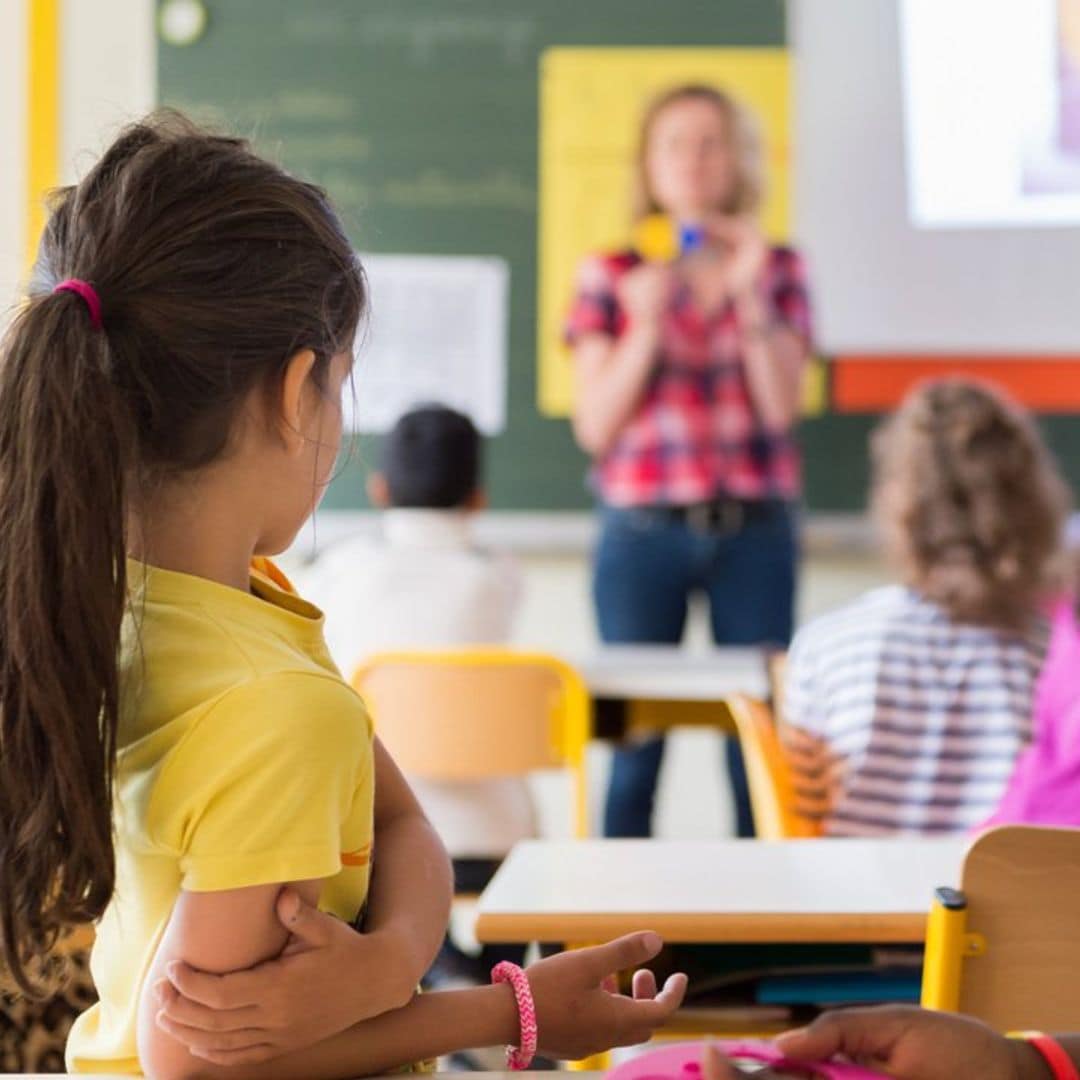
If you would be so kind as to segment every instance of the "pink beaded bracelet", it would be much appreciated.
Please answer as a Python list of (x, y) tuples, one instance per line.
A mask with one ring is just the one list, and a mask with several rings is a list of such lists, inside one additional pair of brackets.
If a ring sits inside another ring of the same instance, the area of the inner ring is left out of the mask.
[(507, 1065), (510, 1070), (519, 1071), (528, 1069), (536, 1053), (538, 1033), (535, 1007), (530, 985), (525, 971), (519, 966), (503, 960), (492, 969), (491, 976), (493, 984), (509, 983), (514, 993), (519, 1016), (520, 1036), (520, 1046), (507, 1046)]

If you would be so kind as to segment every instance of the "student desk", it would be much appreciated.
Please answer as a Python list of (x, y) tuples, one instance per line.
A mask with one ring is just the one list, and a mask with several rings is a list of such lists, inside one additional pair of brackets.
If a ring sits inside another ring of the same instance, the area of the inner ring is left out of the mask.
[(593, 943), (636, 930), (653, 929), (673, 943), (922, 943), (934, 888), (958, 884), (966, 840), (834, 840), (751, 841), (747, 840), (683, 841), (633, 840), (527, 841), (516, 846), (479, 899), (476, 937), (484, 943), (534, 941), (574, 944)]
[(658, 730), (683, 725), (703, 725), (733, 731), (723, 700), (737, 692), (765, 699), (770, 691), (767, 666), (768, 650), (754, 647), (717, 647), (704, 652), (691, 652), (676, 646), (630, 645), (606, 645), (587, 655), (570, 658), (584, 679), (595, 704), (594, 731), (598, 737), (621, 736), (627, 728)]

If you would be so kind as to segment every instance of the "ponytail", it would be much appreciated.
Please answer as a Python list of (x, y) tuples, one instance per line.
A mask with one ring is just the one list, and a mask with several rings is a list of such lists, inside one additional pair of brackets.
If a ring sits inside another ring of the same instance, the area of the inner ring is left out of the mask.
[(15, 320), (4, 342), (0, 370), (0, 868), (0, 943), (8, 971), (23, 993), (40, 992), (43, 972), (35, 962), (52, 948), (63, 928), (99, 917), (113, 893), (112, 781), (116, 752), (119, 702), (117, 656), (126, 596), (125, 551), (125, 492), (132, 448), (130, 424), (111, 379), (107, 335), (91, 326), (85, 304), (76, 295), (59, 293), (33, 299)]

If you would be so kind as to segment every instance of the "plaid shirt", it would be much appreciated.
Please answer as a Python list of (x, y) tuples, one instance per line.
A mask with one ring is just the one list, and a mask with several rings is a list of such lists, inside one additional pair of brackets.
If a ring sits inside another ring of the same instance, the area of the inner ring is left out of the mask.
[[(726, 495), (743, 499), (794, 498), (800, 490), (801, 459), (793, 433), (770, 434), (761, 426), (753, 404), (742, 359), (737, 314), (730, 302), (705, 317), (685, 286), (677, 291), (663, 323), (659, 359), (638, 408), (610, 450), (596, 461), (591, 480), (603, 502), (613, 506), (688, 505)], [(579, 269), (576, 295), (566, 324), (566, 339), (571, 344), (584, 335), (598, 333), (618, 338), (628, 322), (617, 298), (617, 285), (622, 275), (640, 264), (642, 258), (632, 251), (586, 258)], [(810, 308), (801, 257), (791, 249), (779, 247), (770, 250), (765, 273), (765, 290), (774, 320), (796, 332), (810, 345)]]

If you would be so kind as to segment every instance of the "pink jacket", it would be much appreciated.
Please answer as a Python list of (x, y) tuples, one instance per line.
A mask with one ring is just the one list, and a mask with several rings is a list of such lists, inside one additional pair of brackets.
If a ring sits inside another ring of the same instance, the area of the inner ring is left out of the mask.
[(1051, 637), (1044, 666), (1036, 689), (1033, 742), (1018, 760), (1014, 773), (996, 812), (980, 828), (1011, 824), (1062, 826), (1080, 826), (1080, 630), (1072, 601), (1061, 601), (1053, 611)]

